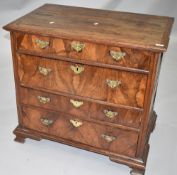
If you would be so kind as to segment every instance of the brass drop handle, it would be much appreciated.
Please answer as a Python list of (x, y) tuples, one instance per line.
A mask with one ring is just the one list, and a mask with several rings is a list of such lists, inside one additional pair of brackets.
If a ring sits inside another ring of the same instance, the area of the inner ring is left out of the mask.
[(41, 123), (46, 126), (48, 126), (52, 124), (53, 124), (54, 121), (50, 119), (45, 118), (41, 118)]
[(121, 81), (119, 80), (113, 80), (107, 79), (106, 82), (109, 87), (113, 89), (121, 85)]
[(83, 105), (83, 101), (79, 101), (71, 99), (70, 98), (70, 102), (74, 107), (78, 108)]
[(84, 67), (80, 65), (74, 65), (76, 66), (71, 65), (71, 67), (70, 67), (72, 71), (76, 74), (79, 74), (83, 72), (84, 71)]
[(112, 58), (116, 61), (119, 61), (125, 57), (126, 53), (124, 52), (118, 51), (110, 50), (110, 54)]
[(118, 112), (114, 112), (106, 109), (102, 112), (104, 112), (105, 116), (109, 118), (110, 119), (111, 119), (118, 115)]
[(80, 52), (84, 49), (85, 45), (85, 44), (77, 41), (73, 41), (71, 44), (72, 50), (73, 48), (76, 52)]
[(52, 70), (49, 68), (47, 68), (39, 66), (38, 69), (39, 73), (45, 76), (49, 75)]
[(49, 41), (44, 41), (37, 38), (36, 40), (35, 38), (35, 43), (42, 49), (44, 49), (49, 46)]
[(50, 102), (52, 100), (50, 98), (42, 96), (39, 96), (37, 97), (40, 103), (46, 104)]
[(70, 119), (70, 123), (75, 127), (77, 128), (81, 126), (83, 124), (82, 121), (81, 121), (78, 119)]
[(104, 134), (102, 134), (101, 137), (102, 138), (107, 142), (109, 143), (114, 141), (115, 139), (116, 141), (116, 137)]

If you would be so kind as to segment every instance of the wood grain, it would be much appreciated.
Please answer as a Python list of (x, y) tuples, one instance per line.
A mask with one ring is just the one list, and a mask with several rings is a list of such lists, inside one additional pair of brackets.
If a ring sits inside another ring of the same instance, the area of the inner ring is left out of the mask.
[[(156, 115), (153, 110), (163, 52), (167, 50), (171, 30), (174, 19), (169, 17), (109, 11), (103, 10), (47, 4), (41, 7), (9, 24), (3, 27), (11, 32), (11, 41), (16, 92), (16, 98), (19, 123), (14, 132), (16, 136), (15, 141), (23, 143), (26, 138), (31, 138), (36, 140), (47, 139), (55, 141), (98, 153), (109, 156), (112, 161), (127, 165), (133, 169), (132, 173), (137, 174), (137, 173), (144, 174), (149, 148), (148, 141), (151, 133), (155, 126)], [(110, 50), (123, 52), (124, 58), (116, 62), (110, 55)], [(71, 47), (73, 41), (82, 43), (86, 46), (79, 52), (74, 51)], [(70, 104), (70, 99), (83, 101), (83, 105), (76, 109)], [(107, 80), (118, 80), (119, 86), (115, 88), (108, 87)], [(45, 97), (50, 98), (49, 102), (45, 104), (40, 102), (38, 96), (42, 96), (44, 101)], [(112, 118), (105, 115), (105, 110), (116, 115)], [(79, 126), (74, 128), (73, 122)]]
[(148, 131), (151, 126), (150, 127), (152, 118), (156, 118), (154, 112), (154, 105), (156, 94), (157, 87), (158, 83), (158, 79), (160, 71), (161, 66), (162, 56), (161, 54), (156, 54), (156, 55), (155, 59), (152, 60), (151, 65), (151, 70), (149, 75), (149, 79), (147, 83), (147, 87), (148, 87), (146, 92), (146, 96), (148, 96), (148, 100), (145, 103), (146, 108), (144, 112), (145, 114), (142, 121), (143, 121), (141, 124), (141, 128), (140, 137), (138, 145), (139, 148), (137, 152), (137, 157), (143, 157), (141, 156), (145, 154), (144, 153), (148, 144), (148, 142), (146, 138), (149, 133)]
[[(71, 140), (72, 140), (99, 148), (126, 155), (133, 157), (135, 156), (138, 134), (135, 132), (117, 129), (112, 127), (100, 126), (102, 125), (95, 124), (82, 120), (83, 125), (77, 128), (76, 128), (70, 123), (70, 119), (75, 119), (75, 117), (69, 116), (61, 113), (49, 112), (48, 112), (44, 110), (23, 107), (22, 109), (23, 117), (23, 125), (24, 127), (38, 131), (59, 137), (64, 138)], [(108, 143), (108, 142), (104, 140), (100, 135), (105, 134), (116, 137), (116, 140), (113, 141)], [(45, 117), (45, 118), (55, 121), (52, 125), (48, 126), (43, 125), (40, 120)]]
[[(54, 91), (52, 92), (58, 91), (91, 98), (118, 104), (136, 107), (143, 108), (144, 99), (144, 95), (146, 87), (147, 76), (140, 74), (134, 74), (126, 72), (109, 69), (100, 68), (96, 67), (83, 65), (78, 65), (84, 67), (84, 70), (81, 74), (77, 75), (71, 70), (70, 66), (76, 66), (71, 63), (62, 61), (57, 61), (49, 59), (29, 56), (25, 55), (18, 55), (18, 71), (21, 84), (29, 87), (33, 87), (47, 89)], [(121, 81), (120, 87), (112, 89), (106, 83), (107, 79)], [(44, 76), (39, 73), (38, 66), (47, 68), (52, 70), (48, 76)]]
[[(120, 108), (121, 107), (113, 107), (108, 105), (104, 105), (96, 103), (92, 103), (85, 100), (84, 101), (76, 98), (72, 98), (54, 94), (49, 93), (42, 91), (32, 90), (28, 88), (20, 88), (20, 94), (21, 98), (20, 100), (22, 104), (34, 106), (39, 107), (46, 109), (58, 111), (63, 112), (82, 119), (88, 120), (92, 119), (95, 121), (102, 121), (104, 122), (117, 124), (130, 127), (139, 128), (141, 122), (142, 112), (137, 110)], [(118, 113), (119, 114), (115, 117), (111, 119), (105, 116), (104, 110), (110, 110)], [(72, 99), (83, 102), (83, 106), (82, 104), (79, 108), (74, 107), (70, 101), (70, 99)], [(38, 96), (47, 97), (45, 98), (50, 98), (50, 102), (44, 104), (39, 101)]]
[(118, 163), (126, 165), (132, 168), (141, 169), (139, 170), (145, 169), (145, 165), (143, 163), (140, 159), (134, 157), (134, 158), (120, 154), (112, 152), (111, 152), (108, 150), (104, 150), (93, 146), (89, 146), (85, 144), (59, 137), (51, 135), (23, 127), (18, 125), (15, 129), (14, 132), (15, 135), (18, 135), (18, 137), (25, 138), (25, 139), (28, 138), (33, 139), (39, 141), (42, 139), (46, 139), (57, 142), (69, 145), (73, 147), (75, 147), (89, 151), (90, 151), (104, 155), (109, 156), (109, 159)]
[[(122, 125), (138, 128), (140, 126), (143, 113), (144, 112), (142, 112), (135, 110), (129, 110), (122, 108), (115, 107), (103, 105), (96, 105), (92, 104), (90, 113), (91, 112), (90, 116), (95, 120), (99, 120), (112, 123), (118, 123)], [(113, 112), (117, 112), (118, 114), (113, 118), (109, 118), (105, 116), (104, 110), (112, 111)]]
[[(125, 12), (111, 11), (91, 9), (88, 8), (74, 7), (50, 4), (46, 4), (41, 7), (28, 14), (13, 22), (5, 26), (4, 25), (4, 29), (12, 31), (17, 31), (37, 34), (41, 34), (49, 36), (53, 36), (65, 38), (73, 40), (80, 38), (80, 40), (87, 41), (93, 41), (102, 44), (100, 43), (111, 45), (130, 47), (153, 50), (156, 51), (164, 51), (167, 49), (168, 43), (169, 38), (168, 38), (174, 19), (169, 17), (165, 17), (150, 15), (130, 13)], [(94, 25), (95, 22), (99, 23), (99, 25)], [(55, 22), (51, 25), (50, 22)], [(161, 44), (159, 46), (155, 44)]]
[[(76, 98), (72, 98), (58, 95), (53, 94), (42, 91), (30, 90), (32, 89), (24, 88), (20, 88), (21, 99), (21, 103), (27, 105), (31, 105), (43, 108), (67, 113), (68, 114), (72, 114), (70, 115), (76, 116), (82, 119), (89, 119), (89, 115), (91, 103), (86, 101), (80, 100)], [(70, 102), (71, 98), (73, 100), (84, 102), (82, 103), (84, 104), (77, 108), (73, 106), (74, 105)], [(49, 100), (51, 101), (45, 104), (44, 104), (39, 101), (38, 96), (39, 96), (51, 99)]]
[[(78, 60), (86, 60), (95, 62), (99, 63), (103, 63), (113, 65), (143, 70), (149, 71), (149, 65), (150, 59), (153, 55), (153, 53), (148, 51), (141, 51), (137, 49), (124, 48), (120, 47), (115, 47), (86, 42), (82, 42), (85, 46), (81, 52), (78, 52), (72, 49), (71, 45), (72, 41), (71, 40), (67, 40), (56, 38), (52, 38), (36, 35), (30, 35), (18, 33), (16, 35), (18, 46), (18, 50), (22, 51), (31, 52), (37, 54), (43, 54), (44, 57), (47, 53), (49, 55), (53, 55), (65, 57)], [(125, 55), (122, 59), (117, 61), (111, 57), (110, 52), (111, 51), (117, 51), (125, 53)], [(35, 43), (36, 39), (40, 39), (42, 41), (47, 41), (49, 42), (49, 46), (43, 49), (42, 49)]]

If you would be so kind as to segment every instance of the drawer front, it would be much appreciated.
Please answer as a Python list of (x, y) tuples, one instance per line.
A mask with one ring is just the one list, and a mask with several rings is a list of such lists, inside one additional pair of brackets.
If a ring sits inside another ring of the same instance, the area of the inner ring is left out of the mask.
[(19, 55), (18, 58), (18, 71), (21, 84), (29, 87), (40, 88), (50, 90), (56, 92), (56, 91), (61, 92), (68, 93), (81, 96), (108, 102), (118, 104), (142, 108), (143, 107), (145, 91), (146, 87), (147, 76), (146, 75), (116, 70), (84, 65), (76, 65), (72, 63), (68, 62), (61, 61), (42, 58), (29, 56), (25, 55)]
[(152, 56), (152, 53), (148, 51), (141, 51), (141, 50), (125, 48), (108, 46), (99, 44), (85, 42), (66, 40), (67, 39), (51, 38), (41, 36), (24, 34), (17, 34), (17, 37), (18, 49), (37, 53), (42, 54), (48, 54), (61, 56), (71, 58), (73, 59), (86, 60), (103, 63), (107, 64), (120, 66), (143, 70), (149, 70), (150, 57)]
[(111, 123), (118, 124), (125, 126), (127, 126), (135, 128), (139, 128), (141, 123), (142, 115), (142, 111), (129, 109), (115, 107), (104, 105), (96, 104), (98, 105), (92, 104), (90, 112), (90, 117), (95, 120), (107, 122)]
[(84, 100), (80, 100), (75, 98), (71, 98), (63, 96), (53, 94), (41, 91), (33, 90), (26, 88), (20, 88), (20, 100), (22, 104), (29, 105), (33, 105), (37, 107), (41, 107), (45, 109), (49, 109), (58, 111), (73, 115), (78, 117), (82, 119), (87, 119), (87, 120), (91, 119), (111, 123), (118, 124), (131, 127), (138, 128), (140, 125), (142, 114), (142, 112), (135, 110), (121, 108), (108, 106), (109, 105), (103, 105), (95, 103), (92, 103)]
[(136, 132), (124, 130), (119, 129), (96, 124), (77, 119), (69, 116), (58, 113), (50, 112), (44, 110), (40, 110), (31, 108), (23, 107), (22, 110), (22, 123), (24, 127), (35, 130), (40, 132), (74, 141), (106, 150), (120, 154), (129, 156), (134, 157), (136, 152), (137, 142), (138, 138), (138, 134)]
[(41, 108), (48, 109), (63, 112), (76, 116), (83, 118), (89, 119), (89, 113), (91, 104), (89, 102), (81, 100), (75, 98), (71, 98), (63, 96), (53, 94), (41, 91), (33, 90), (26, 88), (20, 88), (20, 100), (22, 104), (29, 105), (33, 105), (39, 107), (43, 107)]

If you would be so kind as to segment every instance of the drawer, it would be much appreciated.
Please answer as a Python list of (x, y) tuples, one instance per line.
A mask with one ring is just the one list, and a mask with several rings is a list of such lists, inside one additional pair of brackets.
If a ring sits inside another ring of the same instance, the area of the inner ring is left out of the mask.
[(46, 54), (65, 57), (80, 60), (84, 60), (91, 61), (99, 63), (103, 63), (107, 64), (120, 66), (143, 70), (149, 70), (150, 57), (151, 57), (153, 53), (149, 51), (143, 51), (135, 49), (126, 48), (120, 47), (116, 47), (99, 44), (91, 43), (87, 42), (73, 41), (65, 39), (56, 38), (52, 38), (36, 35), (21, 34), (17, 34), (17, 41), (18, 45), (17, 45), (19, 50), (34, 52), (37, 54), (42, 54), (45, 56)]
[(72, 63), (63, 61), (47, 59), (39, 57), (35, 57), (24, 55), (18, 55), (18, 72), (21, 85), (45, 90), (49, 90), (54, 92), (58, 92), (67, 93), (90, 98), (107, 102), (117, 104), (136, 107), (142, 108), (144, 103), (144, 98), (146, 86), (147, 79), (147, 75), (116, 70), (84, 65), (76, 65)]
[(127, 109), (118, 107), (114, 107), (105, 105), (96, 104), (92, 104), (90, 112), (90, 117), (95, 120), (102, 121), (110, 123), (119, 124), (125, 126), (127, 126), (135, 128), (139, 128), (140, 126), (143, 113), (142, 111), (131, 109)]
[(89, 102), (77, 99), (78, 98), (71, 98), (59, 95), (57, 95), (41, 91), (33, 90), (26, 88), (20, 88), (20, 99), (21, 103), (27, 105), (31, 105), (47, 109), (63, 112), (70, 114), (74, 116), (78, 116), (80, 118), (84, 118), (89, 119), (89, 113), (91, 104)]
[(109, 150), (109, 151), (128, 156), (134, 157), (136, 152), (138, 136), (138, 133), (134, 131), (124, 130), (106, 126), (84, 121), (85, 120), (79, 120), (76, 118), (59, 113), (49, 112), (44, 110), (40, 110), (35, 108), (31, 108), (23, 107), (22, 110), (22, 125), (27, 128), (44, 133), (50, 135), (81, 143), (88, 145), (105, 150)]
[(41, 91), (33, 90), (26, 88), (20, 88), (20, 100), (22, 104), (28, 105), (32, 105), (37, 107), (41, 107), (45, 109), (49, 109), (58, 111), (73, 115), (78, 117), (82, 119), (87, 119), (87, 120), (91, 119), (111, 123), (118, 124), (131, 127), (138, 128), (139, 128), (141, 121), (142, 114), (143, 113), (138, 110), (128, 109), (99, 104), (82, 100), (75, 98), (67, 97), (53, 94)]

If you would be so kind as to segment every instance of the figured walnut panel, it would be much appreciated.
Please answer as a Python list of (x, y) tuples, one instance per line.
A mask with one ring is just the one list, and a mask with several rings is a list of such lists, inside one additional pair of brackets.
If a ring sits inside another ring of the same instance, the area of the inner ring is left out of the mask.
[[(87, 41), (91, 41), (108, 45), (120, 45), (137, 48), (140, 48), (158, 51), (163, 51), (167, 49), (170, 31), (174, 22), (174, 18), (167, 17), (132, 13), (113, 11), (93, 9), (77, 7), (71, 7), (59, 5), (50, 4), (46, 4), (41, 7), (13, 22), (4, 27), (7, 30), (24, 32), (47, 35), (52, 36), (62, 37), (70, 39), (79, 39)], [(93, 25), (96, 21), (99, 25)], [(52, 24), (49, 22), (55, 22)]]
[[(141, 112), (137, 110), (128, 109), (117, 107), (112, 107), (107, 105), (103, 105), (95, 103), (92, 102), (92, 103), (85, 100), (81, 100), (74, 98), (57, 95), (41, 91), (33, 90), (32, 90), (28, 88), (20, 88), (20, 100), (22, 104), (28, 105), (32, 105), (37, 107), (41, 107), (45, 109), (54, 110), (62, 112), (76, 116), (82, 119), (88, 119), (86, 120), (92, 119), (105, 122), (123, 125), (126, 126), (137, 128), (139, 127), (141, 122), (142, 112)], [(113, 118), (109, 118), (105, 115), (104, 110), (110, 110), (118, 113), (118, 115)], [(82, 101), (83, 103), (80, 107), (76, 108), (71, 104), (70, 99), (73, 99), (78, 101)], [(38, 98), (38, 96), (40, 96), (45, 97), (50, 99), (50, 101), (45, 104), (40, 102)]]
[[(39, 140), (43, 138), (68, 144), (74, 146), (106, 155), (113, 161), (125, 164), (134, 169), (130, 174), (144, 174), (149, 148), (148, 141), (150, 133), (155, 125), (156, 116), (153, 112), (153, 107), (157, 83), (156, 82), (160, 67), (157, 63), (159, 60), (159, 55), (167, 49), (170, 33), (174, 19), (169, 17), (140, 14), (75, 7), (71, 7), (51, 4), (46, 4), (41, 7), (3, 27), (11, 32), (11, 42), (16, 88), (17, 106), (19, 118), (19, 124), (13, 133), (17, 136), (15, 140), (23, 143), (25, 138), (31, 138)], [(71, 97), (75, 100), (82, 99), (85, 104), (78, 109), (73, 109), (70, 105), (67, 97)], [(72, 41), (79, 41), (85, 44), (83, 50), (78, 53), (71, 48)], [(110, 55), (110, 50), (123, 52), (124, 58), (116, 62)], [(69, 68), (76, 63), (83, 64), (84, 70), (81, 74), (76, 74)], [(106, 80), (121, 80), (121, 85), (113, 90), (107, 86)], [(35, 97), (39, 95), (44, 96), (49, 96), (51, 99), (50, 103), (41, 103)], [(76, 119), (82, 120), (74, 123), (79, 127), (74, 127), (70, 120), (78, 118)], [(116, 112), (115, 117), (111, 118), (112, 113), (110, 111)], [(106, 117), (104, 112), (105, 108), (109, 112)], [(31, 56), (20, 55), (20, 54), (33, 55)]]
[[(67, 113), (78, 117), (83, 118), (89, 119), (90, 103), (86, 101), (81, 100), (74, 98), (72, 98), (67, 97), (53, 94), (41, 91), (33, 90), (26, 88), (20, 88), (20, 94), (21, 98), (20, 100), (22, 104), (30, 105), (34, 105), (35, 106), (58, 111)], [(84, 103), (79, 107), (77, 108), (73, 106), (73, 105), (70, 101), (71, 99), (74, 100), (78, 101), (82, 101)], [(38, 96), (39, 96), (51, 99), (50, 100), (50, 101), (45, 104), (40, 102), (38, 98)]]
[[(127, 126), (138, 128), (140, 126), (142, 117), (142, 112), (135, 110), (121, 108), (104, 105), (102, 105), (96, 104), (98, 105), (92, 104), (90, 112), (91, 113), (90, 115), (94, 120), (98, 120), (107, 122), (112, 123), (116, 123)], [(107, 117), (105, 114), (104, 110), (112, 111), (117, 113), (117, 115), (112, 118)]]
[[(148, 51), (141, 51), (137, 49), (132, 49), (120, 47), (116, 47), (86, 42), (82, 42), (85, 46), (82, 51), (78, 52), (75, 51), (71, 46), (72, 41), (70, 40), (55, 38), (51, 38), (38, 35), (18, 34), (17, 32), (17, 37), (18, 49), (32, 52), (41, 54), (45, 56), (45, 54), (62, 56), (65, 57), (75, 59), (83, 60), (87, 60), (95, 62), (108, 64), (112, 65), (116, 65), (124, 67), (133, 68), (143, 70), (149, 70), (150, 57), (152, 57), (152, 52)], [(111, 57), (110, 52), (111, 50), (125, 53), (125, 55), (121, 60), (117, 60), (117, 61)], [(49, 46), (45, 48), (41, 49), (37, 43), (36, 44), (36, 39), (39, 39), (43, 41), (47, 41), (49, 42)]]
[[(51, 135), (52, 135), (70, 140), (76, 141), (81, 143), (105, 150), (109, 150), (113, 152), (133, 157), (135, 156), (136, 149), (137, 143), (138, 135), (136, 132), (118, 129), (111, 127), (95, 124), (82, 120), (82, 124), (81, 126), (76, 128), (71, 124), (70, 119), (76, 119), (73, 117), (58, 113), (50, 112), (43, 110), (32, 108), (23, 107), (22, 110), (22, 123), (24, 127), (37, 131)], [(112, 136), (116, 138), (115, 140), (111, 142), (107, 142), (106, 140), (102, 138), (101, 134)], [(54, 122), (50, 125), (46, 127), (40, 120), (44, 118), (49, 119), (53, 121)]]
[[(19, 55), (18, 58), (18, 71), (19, 77), (21, 84), (25, 86), (37, 88), (46, 89), (56, 92), (56, 91), (61, 92), (68, 93), (81, 96), (104, 101), (112, 103), (142, 108), (144, 103), (144, 98), (146, 86), (147, 77), (146, 75), (127, 72), (110, 69), (94, 67), (95, 66), (78, 65), (84, 67), (84, 71), (80, 74), (76, 74), (71, 70), (71, 66), (76, 66), (75, 64), (68, 62), (61, 61), (29, 56), (25, 55)], [(106, 82), (108, 79), (121, 81), (121, 85), (115, 88), (110, 88)], [(39, 67), (43, 67), (52, 70), (47, 76), (42, 75), (39, 71)]]

